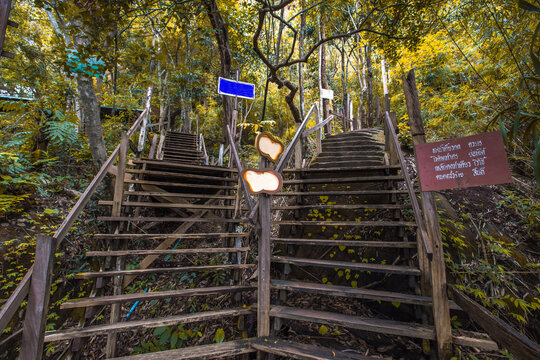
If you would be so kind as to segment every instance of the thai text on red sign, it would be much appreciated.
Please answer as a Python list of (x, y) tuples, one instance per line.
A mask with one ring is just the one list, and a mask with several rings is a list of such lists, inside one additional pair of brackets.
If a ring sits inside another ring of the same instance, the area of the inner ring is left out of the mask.
[(415, 146), (418, 167), (422, 191), (430, 191), (507, 183), (512, 181), (509, 167), (501, 133), (500, 131), (495, 131), (456, 139), (423, 144)]

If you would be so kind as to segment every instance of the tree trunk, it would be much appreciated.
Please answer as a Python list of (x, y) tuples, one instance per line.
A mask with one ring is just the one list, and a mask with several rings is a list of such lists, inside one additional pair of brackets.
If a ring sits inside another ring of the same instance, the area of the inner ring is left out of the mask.
[(375, 121), (375, 114), (373, 94), (373, 73), (371, 57), (371, 46), (366, 44), (365, 49), (365, 60), (367, 71), (366, 81), (367, 101), (367, 118), (368, 126), (373, 126)]
[[(327, 89), (329, 88), (327, 76), (326, 71), (326, 43), (324, 43), (320, 46), (319, 59), (319, 67), (320, 85), (320, 89)], [(329, 117), (330, 113), (329, 99), (322, 99), (322, 115), (323, 120)], [(320, 39), (326, 39), (325, 22), (324, 17), (321, 13), (320, 20)], [(330, 123), (325, 126), (325, 132), (330, 134), (331, 130)]]
[(107, 154), (102, 131), (100, 115), (100, 106), (97, 100), (92, 79), (79, 75), (77, 78), (77, 86), (80, 100), (85, 121), (85, 128), (94, 164), (98, 169), (107, 159)]
[[(219, 11), (216, 0), (203, 0), (204, 5), (213, 29), (214, 29), (220, 57), (220, 76), (227, 78), (230, 76), (232, 67), (232, 62), (229, 38), (228, 29)], [(225, 126), (231, 122), (232, 114), (232, 105), (231, 98), (227, 96), (222, 96), (223, 116), (224, 120), (223, 129), (223, 138), (226, 139), (226, 130)]]

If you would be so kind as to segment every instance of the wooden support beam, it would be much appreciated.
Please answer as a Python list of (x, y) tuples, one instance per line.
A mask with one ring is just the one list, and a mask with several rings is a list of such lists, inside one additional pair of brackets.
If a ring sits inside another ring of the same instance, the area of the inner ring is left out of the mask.
[[(433, 313), (436, 332), (437, 346), (437, 351), (438, 355), (441, 360), (450, 358), (452, 351), (452, 338), (449, 308), (446, 285), (447, 285), (441, 233), (437, 209), (434, 197), (431, 192), (421, 192), (421, 199), (424, 217), (426, 224), (426, 230), (432, 246), (433, 256), (430, 264), (431, 272), (431, 291), (433, 299)], [(414, 145), (422, 144), (426, 142), (419, 98), (415, 80), (414, 70), (411, 70), (407, 76), (403, 75), (403, 84), (412, 137)], [(429, 260), (424, 259), (419, 261), (425, 263)]]
[(521, 334), (507, 323), (495, 316), (488, 310), (471, 299), (453, 285), (449, 285), (450, 294), (456, 303), (469, 315), (471, 319), (483, 328), (489, 335), (493, 339), (503, 345), (513, 355), (518, 359), (523, 360), (535, 360), (540, 359), (540, 344), (535, 342)]
[(43, 352), (44, 337), (50, 294), (50, 289), (52, 274), (53, 264), (56, 245), (56, 239), (50, 236), (38, 235), (36, 241), (36, 246), (34, 268), (32, 275), (29, 293), (29, 299), (23, 326), (23, 336), (20, 354), (19, 355), (19, 360), (41, 360)]
[(5, 56), (3, 51), (2, 51), (5, 38), (5, 35), (9, 20), (9, 15), (11, 8), (11, 0), (0, 0), (0, 53), (4, 56)]
[(257, 300), (258, 304), (257, 311), (257, 336), (270, 336), (270, 318), (269, 314), (270, 308), (270, 261), (271, 251), (270, 247), (271, 223), (270, 196), (261, 193), (259, 200), (259, 216), (261, 229), (260, 231), (258, 251), (258, 279)]

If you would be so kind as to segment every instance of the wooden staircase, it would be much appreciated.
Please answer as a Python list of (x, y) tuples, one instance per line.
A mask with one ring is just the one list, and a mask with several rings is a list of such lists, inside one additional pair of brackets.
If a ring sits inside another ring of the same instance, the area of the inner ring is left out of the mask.
[(189, 164), (203, 164), (204, 156), (199, 145), (199, 141), (196, 135), (192, 134), (168, 131), (165, 135), (163, 150), (163, 160), (173, 162), (179, 162)]
[[(285, 170), (288, 179), (283, 182), (290, 189), (278, 195), (286, 199), (286, 205), (274, 206), (272, 210), (281, 212), (280, 220), (274, 223), (279, 226), (279, 237), (273, 238), (274, 254), (272, 262), (281, 275), (272, 279), (275, 300), (270, 312), (271, 316), (279, 320), (275, 336), (296, 337), (299, 331), (293, 323), (300, 321), (318, 324), (306, 336), (316, 336), (318, 326), (323, 324), (341, 333), (346, 328), (376, 333), (434, 340), (434, 327), (416, 322), (414, 307), (429, 307), (432, 299), (420, 295), (418, 278), (422, 274), (414, 260), (416, 245), (414, 231), (417, 224), (409, 213), (411, 205), (404, 196), (408, 193), (398, 185), (403, 181), (399, 166), (391, 166), (384, 163), (384, 136), (381, 129), (369, 129), (330, 136), (322, 141), (322, 151), (311, 163), (310, 168)], [(369, 317), (369, 313), (395, 313), (393, 317)], [(305, 305), (305, 296), (310, 296), (309, 309)], [(403, 316), (407, 312), (413, 316)], [(340, 336), (335, 336), (337, 344)]]
[[(98, 220), (108, 223), (108, 232), (93, 235), (93, 239), (85, 254), (88, 261), (84, 269), (73, 276), (80, 281), (93, 281), (94, 287), (89, 296), (64, 302), (60, 309), (73, 309), (75, 315), (85, 309), (86, 316), (78, 325), (45, 333), (44, 342), (53, 342), (87, 338), (91, 336), (107, 337), (105, 352), (107, 358), (130, 353), (135, 344), (123, 341), (124, 334), (135, 331), (144, 337), (146, 329), (169, 327), (181, 337), (180, 331), (191, 329), (191, 342), (196, 343), (202, 335), (213, 334), (218, 329), (229, 329), (228, 322), (243, 322), (253, 313), (245, 304), (250, 302), (256, 287), (247, 283), (245, 274), (256, 265), (248, 261), (249, 233), (242, 224), (246, 220), (239, 218), (235, 210), (237, 170), (232, 168), (200, 165), (200, 156), (189, 157), (183, 149), (196, 148), (196, 138), (188, 134), (168, 133), (166, 138), (175, 140), (165, 143), (164, 160), (144, 159), (132, 159), (127, 163), (123, 185), (117, 187), (113, 199), (100, 201), (99, 205), (109, 209), (111, 216), (101, 216)], [(227, 334), (226, 340), (232, 340), (231, 345), (218, 348), (212, 346), (190, 351), (189, 359), (194, 354), (232, 355), (253, 351), (242, 338), (243, 326), (234, 326), (235, 332)], [(154, 359), (171, 359), (172, 353), (165, 351), (143, 356)], [(85, 326), (98, 310), (107, 315), (101, 322)]]

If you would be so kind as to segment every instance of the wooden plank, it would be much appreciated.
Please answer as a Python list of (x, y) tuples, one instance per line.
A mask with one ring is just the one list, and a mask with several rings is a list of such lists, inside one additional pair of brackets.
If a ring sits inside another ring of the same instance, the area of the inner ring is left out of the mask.
[(126, 172), (130, 173), (148, 175), (157, 175), (169, 178), (184, 178), (206, 180), (212, 180), (224, 182), (236, 182), (236, 178), (230, 178), (214, 176), (209, 176), (196, 174), (184, 173), (173, 172), (161, 171), (148, 170), (128, 169)]
[(380, 170), (398, 170), (402, 168), (399, 166), (377, 165), (372, 166), (368, 166), (346, 167), (341, 167), (319, 168), (306, 168), (284, 169), (282, 173), (303, 173), (324, 172), (352, 172), (357, 171)]
[(376, 360), (376, 358), (363, 356), (358, 354), (342, 352), (319, 346), (298, 343), (271, 337), (265, 337), (263, 338), (258, 338), (250, 341), (251, 345), (254, 349), (284, 357), (288, 359), (313, 360), (349, 360), (353, 359), (360, 360)]
[(319, 311), (307, 309), (300, 309), (281, 306), (272, 306), (270, 312), (270, 316), (286, 319), (310, 322), (335, 326), (340, 326), (367, 331), (415, 338), (428, 339), (435, 339), (435, 334), (433, 327), (414, 323), (408, 323), (390, 320), (373, 318), (369, 318), (336, 313)]
[(121, 234), (95, 234), (93, 238), (109, 240), (120, 239), (149, 239), (170, 238), (174, 239), (181, 238), (185, 239), (204, 238), (222, 238), (243, 237), (247, 237), (251, 233), (203, 233), (191, 234), (193, 233), (185, 234), (132, 234), (125, 233)]
[(23, 334), (21, 348), (19, 355), (19, 360), (38, 360), (42, 358), (44, 341), (43, 336), (46, 324), (50, 295), (50, 290), (53, 266), (53, 262), (55, 258), (56, 240), (51, 236), (38, 235), (36, 241), (36, 245), (34, 267), (29, 291), (28, 304), (23, 325)]
[(278, 192), (272, 196), (340, 196), (344, 195), (348, 196), (365, 195), (395, 194), (408, 194), (408, 191), (404, 190), (392, 190), (376, 189), (371, 190), (361, 190), (339, 191), (312, 191), (298, 192), (294, 191), (288, 192)]
[[(452, 353), (451, 345), (452, 341), (451, 325), (446, 285), (446, 271), (440, 227), (436, 204), (432, 193), (422, 193), (421, 200), (426, 228), (427, 236), (422, 232), (422, 239), (425, 246), (426, 240), (431, 242), (433, 258), (431, 262), (431, 291), (434, 303), (433, 310), (434, 321), (437, 335), (437, 352), (440, 359), (447, 359), (451, 357)], [(418, 144), (425, 143), (425, 135), (418, 92), (416, 86), (414, 70), (411, 70), (406, 78), (403, 74), (403, 84), (413, 144)], [(402, 153), (397, 145), (398, 157)], [(429, 260), (429, 250), (425, 248)], [(416, 200), (412, 195), (411, 200)], [(392, 127), (391, 121), (389, 121), (390, 126)]]
[(127, 256), (150, 255), (162, 255), (189, 254), (217, 253), (238, 252), (244, 252), (249, 251), (250, 247), (242, 247), (238, 248), (206, 248), (184, 249), (153, 250), (128, 250), (106, 251), (89, 251), (85, 253), (85, 257), (94, 257), (117, 256)]
[(233, 219), (215, 218), (197, 218), (189, 217), (191, 218), (168, 217), (132, 217), (124, 216), (118, 217), (102, 216), (98, 217), (98, 221), (121, 222), (165, 222), (188, 223), (246, 223), (251, 220), (244, 218)]
[(204, 194), (180, 193), (175, 193), (164, 191), (128, 191), (124, 193), (129, 196), (131, 195), (150, 196), (155, 196), (171, 198), (176, 197), (185, 198), (208, 199), (217, 199), (230, 200), (235, 199), (235, 196), (224, 195)]
[(309, 205), (298, 205), (276, 206), (272, 206), (271, 210), (290, 210), (313, 209), (326, 209), (341, 210), (345, 209), (349, 210), (364, 209), (403, 209), (409, 206), (405, 204), (402, 205), (398, 204), (365, 204), (343, 205), (329, 205), (311, 204)]
[(26, 273), (21, 281), (17, 286), (13, 292), (4, 304), (0, 312), (0, 334), (2, 333), (9, 323), (16, 312), (19, 308), (22, 302), (28, 294), (30, 286), (30, 282), (33, 272), (33, 265)]
[(404, 266), (386, 265), (370, 263), (352, 262), (338, 261), (290, 257), (280, 256), (272, 256), (271, 258), (272, 262), (285, 263), (298, 266), (309, 266), (329, 268), (336, 268), (375, 272), (405, 275), (413, 275), (417, 276), (420, 275), (420, 271), (415, 268)]
[(359, 247), (370, 247), (393, 248), (416, 248), (416, 242), (394, 241), (366, 241), (354, 240), (338, 239), (334, 240), (322, 239), (313, 239), (291, 238), (271, 238), (273, 242), (289, 244), (305, 245), (326, 246), (336, 246)]
[(516, 358), (526, 360), (535, 360), (540, 359), (540, 345), (534, 341), (528, 338), (520, 333), (507, 323), (495, 316), (488, 310), (471, 299), (453, 285), (449, 285), (448, 287), (454, 300), (470, 317), (474, 321), (484, 329), (489, 335), (493, 339), (509, 350)]
[(385, 291), (358, 288), (354, 288), (347, 286), (330, 285), (296, 281), (276, 280), (272, 280), (272, 288), (291, 291), (296, 291), (331, 296), (347, 297), (361, 299), (403, 303), (424, 306), (431, 306), (432, 304), (431, 298), (422, 296)]
[(181, 272), (211, 271), (220, 270), (247, 269), (256, 266), (253, 264), (232, 264), (230, 265), (223, 265), (195, 266), (179, 267), (157, 268), (138, 269), (130, 270), (118, 270), (98, 272), (88, 272), (78, 273), (74, 275), (74, 278), (79, 279), (89, 279), (101, 277), (111, 277), (123, 275), (130, 275), (137, 276), (160, 273)]
[(350, 177), (322, 178), (323, 179), (305, 179), (291, 180), (287, 180), (283, 182), (284, 185), (303, 184), (311, 184), (342, 183), (365, 182), (383, 181), (394, 180), (403, 180), (403, 176), (399, 175), (388, 175), (386, 176), (372, 176)]
[(478, 333), (473, 336), (469, 336), (455, 335), (452, 336), (452, 342), (457, 345), (472, 347), (479, 349), (490, 351), (500, 351), (499, 346), (493, 340), (484, 337), (480, 337), (480, 335), (486, 335), (484, 334), (478, 334)]
[(227, 293), (250, 291), (254, 290), (255, 286), (220, 286), (216, 287), (194, 288), (165, 291), (155, 291), (151, 292), (126, 294), (88, 298), (68, 301), (61, 304), (61, 309), (69, 309), (93, 306), (99, 306), (138, 301), (146, 301), (173, 298), (195, 296), (204, 296)]
[(227, 357), (233, 357), (238, 358), (238, 356), (257, 351), (249, 345), (250, 339), (245, 339), (243, 340), (237, 340), (220, 343), (205, 345), (192, 346), (184, 348), (136, 355), (111, 359), (114, 360), (180, 360), (203, 359), (215, 359)]
[[(211, 209), (220, 210), (233, 210), (235, 206), (215, 205), (192, 204), (190, 203), (165, 203), (143, 202), (136, 202), (124, 201), (124, 206), (138, 207), (155, 208), (171, 208), (194, 209), (206, 209), (213, 210)], [(115, 206), (113, 201), (100, 200), (98, 203), (99, 205), (108, 206)]]
[(113, 324), (107, 324), (90, 326), (85, 328), (78, 328), (66, 330), (54, 331), (49, 331), (45, 333), (45, 341), (48, 342), (58, 341), (91, 336), (106, 335), (110, 333), (114, 333), (137, 330), (150, 329), (165, 326), (174, 326), (180, 324), (184, 324), (205, 321), (227, 317), (246, 315), (253, 311), (245, 308), (239, 308), (237, 309), (230, 309), (172, 316), (164, 318), (157, 318), (141, 320), (121, 322)]
[(219, 172), (237, 172), (236, 168), (221, 167), (217, 166), (200, 165), (196, 165), (184, 164), (173, 162), (169, 162), (165, 161), (143, 158), (141, 159), (132, 159), (130, 163), (137, 164), (143, 164), (145, 163), (151, 165), (156, 165), (162, 168), (169, 167), (177, 168), (182, 169), (191, 169), (202, 170), (206, 172), (216, 171)]
[(132, 184), (141, 184), (174, 187), (195, 188), (198, 189), (234, 189), (237, 187), (235, 186), (213, 185), (184, 183), (156, 181), (142, 180), (126, 179), (125, 182)]
[(258, 267), (257, 316), (257, 336), (270, 336), (270, 318), (269, 314), (270, 308), (270, 289), (271, 247), (270, 243), (271, 231), (271, 220), (270, 197), (264, 193), (259, 196), (259, 223), (261, 228), (260, 233), (258, 247)]
[(411, 227), (415, 227), (417, 224), (413, 222), (401, 221), (291, 221), (288, 220), (284, 221), (276, 221), (272, 224), (286, 225), (321, 226), (370, 226), (393, 227), (398, 227), (402, 226)]

